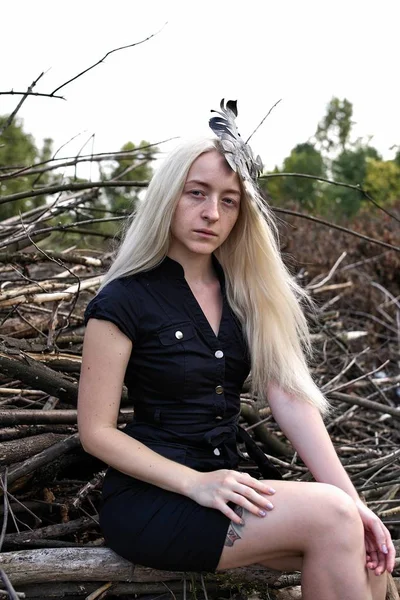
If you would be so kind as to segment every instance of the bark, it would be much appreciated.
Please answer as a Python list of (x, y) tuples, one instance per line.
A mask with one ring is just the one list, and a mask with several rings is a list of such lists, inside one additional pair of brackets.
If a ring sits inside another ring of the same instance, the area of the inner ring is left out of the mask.
[[(108, 548), (56, 548), (58, 549), (26, 550), (0, 553), (0, 566), (4, 569), (14, 586), (36, 583), (71, 581), (94, 582), (111, 581), (115, 582), (154, 583), (177, 581), (182, 581), (183, 572), (160, 571), (133, 564), (120, 557)], [(299, 583), (298, 575), (288, 576), (256, 565), (224, 571), (216, 574), (207, 575), (207, 584), (215, 582), (221, 586), (247, 585), (256, 588), (262, 586), (282, 587), (284, 583), (295, 585)]]
[[(67, 410), (49, 410), (17, 409), (14, 410), (0, 409), (0, 421), (3, 426), (12, 425), (28, 425), (33, 424), (37, 425), (44, 424), (77, 424), (77, 411), (73, 409)], [(129, 410), (122, 410), (119, 416), (119, 423), (125, 423), (130, 421), (133, 416), (133, 411)]]
[(77, 448), (80, 444), (79, 438), (78, 434), (74, 434), (59, 442), (36, 455), (28, 459), (13, 469), (9, 471), (7, 479), (9, 485), (10, 485), (19, 479), (31, 473), (37, 469), (51, 462), (58, 457), (72, 449)]
[(17, 379), (29, 385), (35, 390), (41, 390), (62, 400), (76, 404), (78, 392), (78, 385), (76, 381), (71, 381), (57, 374), (49, 368), (43, 365), (31, 358), (21, 353), (16, 356), (11, 357), (2, 352), (0, 354), (0, 373), (13, 379)]
[(14, 463), (20, 462), (42, 451), (65, 438), (63, 435), (52, 433), (45, 433), (45, 434), (29, 437), (22, 441), (20, 440), (15, 440), (2, 443), (0, 447), (0, 466), (8, 465)]
[(23, 546), (26, 543), (31, 543), (38, 540), (48, 539), (62, 537), (87, 529), (96, 525), (93, 519), (86, 517), (81, 517), (81, 518), (69, 521), (65, 523), (47, 526), (30, 531), (6, 534), (4, 537), (4, 549), (17, 545)]
[(328, 397), (334, 398), (344, 402), (351, 405), (356, 405), (376, 411), (380, 413), (385, 413), (391, 415), (400, 421), (400, 410), (396, 408), (356, 396), (339, 392), (333, 392), (331, 393), (327, 392)]
[[(11, 440), (22, 439), (35, 435), (47, 433), (52, 433), (70, 435), (76, 432), (76, 426), (50, 424), (48, 425), (22, 425), (0, 429), (0, 443)], [(0, 421), (1, 423), (5, 411), (0, 411)], [(42, 411), (34, 411), (38, 413)]]

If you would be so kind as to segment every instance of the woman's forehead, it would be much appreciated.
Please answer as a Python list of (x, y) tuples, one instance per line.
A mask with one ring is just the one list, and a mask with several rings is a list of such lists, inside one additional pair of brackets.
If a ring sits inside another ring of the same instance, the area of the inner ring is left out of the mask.
[(202, 154), (193, 162), (189, 170), (186, 182), (191, 180), (202, 181), (206, 182), (215, 178), (223, 179), (233, 188), (240, 192), (241, 188), (237, 174), (232, 170), (225, 159), (216, 149)]

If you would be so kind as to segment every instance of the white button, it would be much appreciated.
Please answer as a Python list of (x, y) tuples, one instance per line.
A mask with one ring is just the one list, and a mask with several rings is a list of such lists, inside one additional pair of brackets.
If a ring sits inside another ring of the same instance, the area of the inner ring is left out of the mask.
[(224, 355), (223, 351), (219, 350), (218, 349), (215, 353), (215, 357), (218, 358), (218, 359), (223, 357)]
[(216, 456), (219, 456), (220, 454), (220, 450), (217, 448), (215, 448), (214, 451), (213, 451)]
[(175, 333), (175, 337), (178, 339), (182, 339), (183, 337), (183, 333), (180, 331), (176, 331)]

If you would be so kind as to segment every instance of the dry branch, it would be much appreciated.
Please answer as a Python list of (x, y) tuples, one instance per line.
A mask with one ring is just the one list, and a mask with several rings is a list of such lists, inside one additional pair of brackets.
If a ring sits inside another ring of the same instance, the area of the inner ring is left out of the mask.
[[(149, 583), (176, 581), (182, 581), (184, 573), (180, 572), (159, 571), (133, 564), (120, 557), (108, 548), (60, 548), (51, 550), (25, 550), (0, 554), (0, 564), (6, 571), (13, 585), (59, 581), (101, 581)], [(225, 583), (230, 585), (251, 584), (255, 587), (260, 585), (281, 587), (286, 580), (279, 572), (269, 570), (260, 566), (251, 566), (221, 572), (214, 576), (207, 576), (207, 581), (217, 581), (221, 586)], [(292, 578), (293, 585), (297, 579)]]

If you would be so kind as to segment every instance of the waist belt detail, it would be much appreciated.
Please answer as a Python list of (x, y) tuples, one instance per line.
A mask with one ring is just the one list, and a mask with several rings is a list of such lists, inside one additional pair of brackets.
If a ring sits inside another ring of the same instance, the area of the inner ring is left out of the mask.
[[(203, 448), (209, 446), (213, 448), (226, 444), (229, 445), (236, 442), (241, 442), (245, 444), (246, 450), (250, 458), (255, 462), (262, 477), (266, 479), (282, 480), (282, 475), (243, 427), (238, 425), (239, 414), (204, 433), (199, 434), (199, 441)], [(169, 425), (167, 414), (159, 409), (152, 409), (141, 407), (136, 413), (145, 424), (160, 426), (161, 424)], [(172, 427), (176, 424), (171, 424)]]
[(237, 435), (237, 440), (244, 443), (249, 456), (256, 464), (263, 478), (281, 480), (282, 476), (278, 469), (273, 464), (270, 460), (258, 446), (256, 443), (242, 426), (238, 426)]

